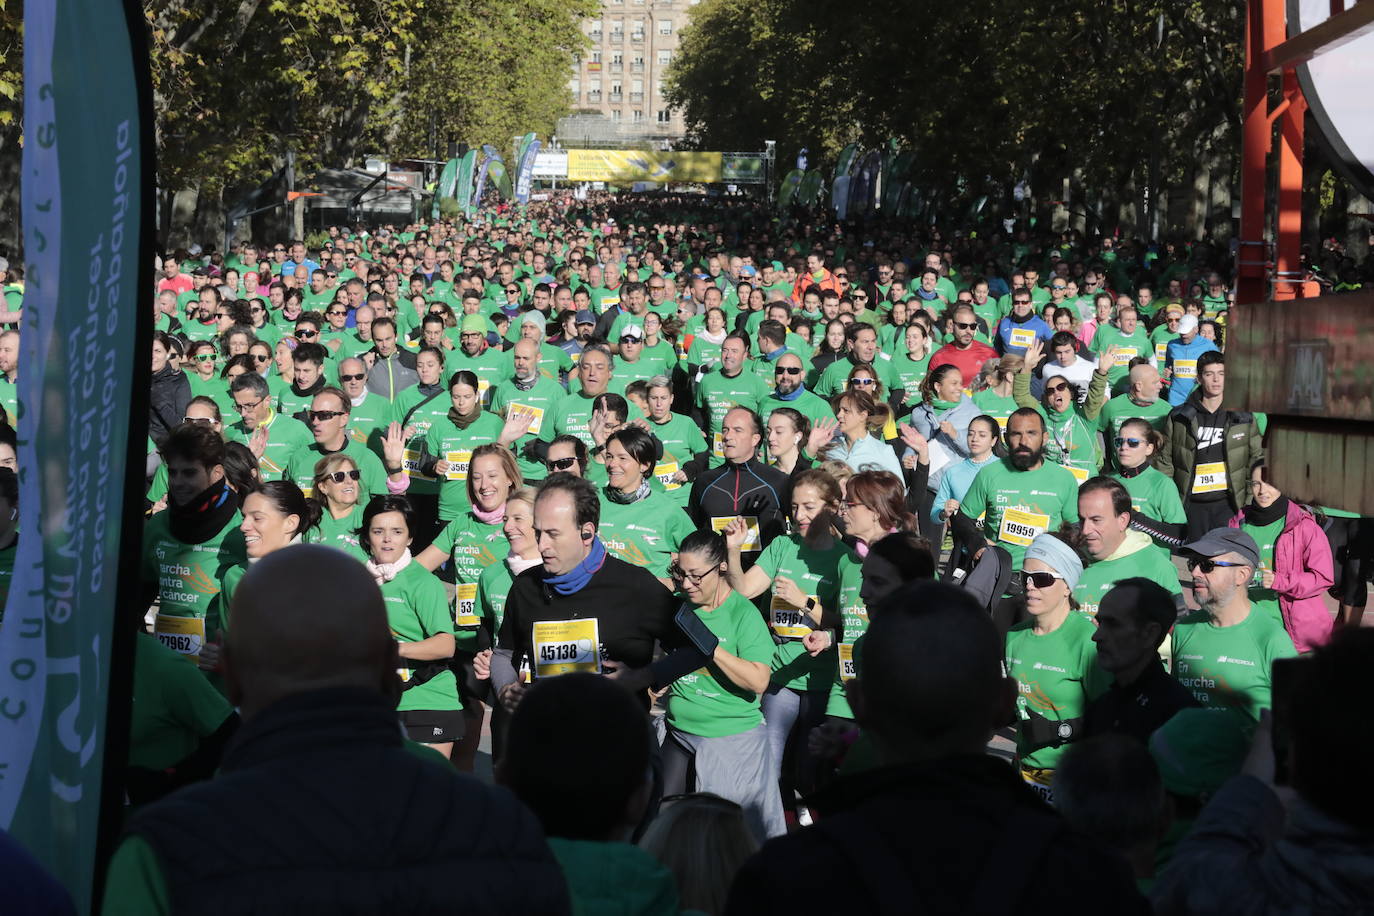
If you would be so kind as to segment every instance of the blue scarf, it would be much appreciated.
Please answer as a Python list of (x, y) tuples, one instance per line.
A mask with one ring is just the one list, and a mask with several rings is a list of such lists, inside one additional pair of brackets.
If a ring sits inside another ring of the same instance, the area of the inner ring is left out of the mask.
[(764, 361), (773, 362), (789, 351), (787, 347), (783, 346), (763, 355)]
[(587, 557), (569, 572), (556, 576), (546, 577), (545, 583), (560, 595), (567, 596), (575, 593), (586, 586), (595, 572), (600, 569), (606, 558), (606, 551), (599, 537), (594, 537)]
[(775, 392), (775, 396), (778, 400), (787, 401), (793, 401), (801, 397), (805, 390), (805, 385), (801, 384), (790, 394), (783, 394)]

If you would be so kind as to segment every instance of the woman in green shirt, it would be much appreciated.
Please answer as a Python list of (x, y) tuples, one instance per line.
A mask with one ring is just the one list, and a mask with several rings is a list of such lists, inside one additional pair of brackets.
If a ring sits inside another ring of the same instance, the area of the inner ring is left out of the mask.
[(925, 326), (920, 323), (912, 323), (904, 328), (901, 343), (902, 352), (894, 355), (891, 361), (892, 375), (895, 380), (894, 387), (899, 383), (904, 396), (901, 404), (914, 405), (921, 400), (921, 384), (928, 371), (930, 358), (934, 349)]
[(649, 379), (647, 397), (647, 416), (653, 434), (663, 445), (663, 454), (656, 462), (653, 473), (675, 504), (685, 509), (691, 489), (686, 468), (689, 462), (698, 462), (693, 466), (705, 466), (700, 460), (709, 448), (702, 430), (689, 417), (672, 412), (674, 397), (671, 379), (664, 374)]
[(313, 498), (322, 509), (319, 524), (303, 538), (306, 542), (327, 545), (343, 551), (361, 562), (367, 562), (368, 556), (361, 543), (358, 533), (362, 523), (363, 507), (359, 501), (361, 493), (361, 472), (353, 458), (342, 452), (319, 458), (313, 470), (315, 484)]
[(673, 682), (668, 696), (663, 754), (665, 796), (695, 791), (712, 793), (740, 804), (758, 840), (783, 834), (786, 828), (759, 697), (769, 688), (773, 641), (755, 606), (730, 587), (728, 553), (724, 540), (714, 532), (699, 529), (685, 537), (671, 574), (693, 614), (719, 640), (706, 666)]
[[(1108, 475), (1122, 484), (1130, 494), (1133, 511), (1147, 519), (1169, 526), (1184, 526), (1187, 520), (1178, 489), (1172, 478), (1156, 469), (1151, 462), (1164, 448), (1164, 437), (1144, 418), (1133, 418), (1124, 422), (1112, 443), (1117, 469)], [(1155, 539), (1168, 549), (1178, 544)], [(1150, 525), (1151, 533), (1159, 526)]]
[(464, 721), (455, 678), (446, 661), (454, 655), (455, 642), (443, 583), (413, 560), (409, 548), (412, 541), (413, 510), (405, 496), (374, 496), (364, 512), (361, 535), (369, 556), (366, 566), (381, 589), (391, 631), (403, 666), (397, 669), (402, 691), (398, 706), (400, 722), (412, 740), (427, 744), (447, 758), (455, 741), (464, 737)]
[[(512, 412), (509, 421), (482, 409), (479, 378), (470, 370), (459, 370), (450, 377), (448, 387), (450, 402), (442, 416), (431, 416), (417, 463), (420, 472), (438, 480), (438, 518), (445, 523), (463, 517), (471, 505), (468, 482), (470, 462), (479, 445), (494, 443), (507, 447), (526, 433), (533, 419), (529, 414)], [(437, 408), (437, 402), (430, 402), (430, 408)]]
[(721, 358), (721, 347), (727, 334), (725, 313), (720, 307), (711, 309), (705, 314), (705, 328), (696, 332), (688, 352), (687, 362), (689, 371), (693, 377), (719, 366)]
[(668, 567), (670, 557), (695, 526), (683, 508), (665, 492), (653, 474), (658, 458), (658, 445), (653, 436), (637, 426), (624, 426), (608, 436), (603, 451), (608, 482), (601, 489), (601, 512), (599, 536), (609, 553), (630, 564), (646, 568), (669, 588)]

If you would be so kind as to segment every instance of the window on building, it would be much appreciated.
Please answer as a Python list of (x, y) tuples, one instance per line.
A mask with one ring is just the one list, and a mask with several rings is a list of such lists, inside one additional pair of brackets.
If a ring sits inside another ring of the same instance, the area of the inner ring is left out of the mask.
[(657, 53), (657, 64), (661, 67), (666, 67), (671, 63), (672, 57), (672, 50), (659, 50)]
[(613, 109), (611, 112), (612, 119), (617, 121), (621, 120), (622, 112), (618, 109)]
[(636, 122), (641, 122), (644, 118), (644, 112), (639, 109), (635, 109), (632, 113), (632, 120)]
[(581, 80), (575, 77), (569, 80), (568, 88), (575, 97), (580, 96), (581, 88)]
[(659, 34), (664, 35), (671, 35), (673, 32), (673, 25), (672, 20), (668, 19), (658, 19)]
[(599, 50), (593, 50), (591, 54), (590, 62), (597, 64), (602, 63), (602, 52)]
[(665, 109), (661, 109), (656, 112), (656, 121), (660, 124), (665, 124), (671, 122), (671, 114), (670, 110)]

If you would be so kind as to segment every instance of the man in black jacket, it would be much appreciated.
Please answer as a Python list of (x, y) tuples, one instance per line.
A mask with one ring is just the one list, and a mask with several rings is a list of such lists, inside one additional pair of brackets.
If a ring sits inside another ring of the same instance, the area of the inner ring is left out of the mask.
[(903, 588), (877, 607), (864, 638), (857, 681), (850, 684), (851, 705), (878, 753), (880, 768), (840, 778), (811, 802), (824, 816), (816, 825), (770, 841), (738, 872), (725, 913), (753, 916), (806, 912), (901, 913), (1149, 913), (1148, 905), (1135, 889), (1127, 864), (1076, 834), (1002, 761), (985, 753), (992, 732), (1013, 717), (1018, 685), (1003, 674), (1003, 645), (991, 620), (961, 589), (925, 582)]
[(743, 407), (734, 407), (722, 419), (721, 444), (726, 463), (696, 476), (689, 499), (688, 510), (697, 525), (721, 532), (738, 515), (744, 517), (750, 529), (750, 537), (743, 550), (745, 567), (750, 568), (760, 553), (784, 528), (790, 503), (789, 477), (781, 471), (759, 462), (757, 452), (764, 433), (762, 420), (756, 412)]
[(111, 862), (103, 909), (104, 914), (223, 913), (228, 914), (460, 912), (569, 913), (566, 885), (535, 819), (511, 794), (454, 771), (444, 760), (404, 742), (395, 710), (398, 691), (396, 651), (380, 590), (362, 565), (332, 548), (299, 544), (274, 553), (252, 566), (237, 589), (223, 660), (230, 701), (241, 709), (243, 720), (215, 779), (175, 793), (137, 813)]

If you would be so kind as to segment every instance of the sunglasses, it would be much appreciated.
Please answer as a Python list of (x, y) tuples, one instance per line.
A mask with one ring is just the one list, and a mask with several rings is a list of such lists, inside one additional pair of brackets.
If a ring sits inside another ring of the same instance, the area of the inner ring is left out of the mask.
[(1064, 580), (1065, 577), (1056, 573), (1043, 571), (1027, 572), (1024, 574), (1026, 583), (1034, 585), (1037, 590), (1042, 590), (1050, 588), (1056, 580)]
[(195, 355), (194, 360), (200, 362), (213, 362), (216, 356), (212, 353), (203, 353)]
[(1217, 568), (1228, 568), (1248, 566), (1249, 564), (1220, 561), (1209, 559), (1190, 558), (1187, 562), (1188, 569), (1191, 571), (1199, 570), (1205, 574), (1210, 574)]
[(1032, 300), (1028, 299), (1017, 299), (1013, 301), (1013, 305), (1030, 305)]
[(553, 471), (565, 471), (573, 467), (577, 460), (576, 456), (571, 456), (563, 458), (546, 460), (546, 466)]
[(324, 474), (316, 478), (318, 482), (331, 481), (337, 484), (342, 484), (345, 480), (360, 481), (361, 473), (357, 468), (347, 471), (337, 471)]
[(634, 335), (623, 335), (618, 339), (621, 345), (642, 343), (642, 338)]
[(200, 417), (195, 417), (183, 416), (183, 423), (207, 426), (211, 426), (215, 422), (212, 418)]
[(976, 323), (955, 322), (955, 327), (959, 329), (968, 330), (974, 330), (978, 327)]
[(868, 297), (867, 294), (857, 293), (852, 296), (855, 301), (867, 301)]
[(1145, 440), (1135, 437), (1121, 437), (1119, 436), (1114, 439), (1114, 447), (1118, 449), (1127, 446), (1134, 448), (1139, 447), (1143, 444)]
[(346, 412), (342, 411), (320, 410), (309, 410), (305, 412), (308, 420), (317, 421), (328, 421), (340, 416), (347, 416)]
[(306, 329), (301, 329), (296, 331), (296, 336), (300, 338), (311, 338), (318, 335), (318, 331)]
[(340, 374), (338, 377), (340, 382), (344, 383), (354, 381), (360, 381), (366, 379), (366, 373), (359, 373), (357, 374)]
[(286, 249), (282, 247), (276, 247), (271, 250), (275, 253), (284, 253)]
[(346, 316), (347, 313), (346, 310), (332, 310), (326, 314), (331, 317)]
[(788, 367), (780, 366), (775, 368), (775, 375), (799, 375), (802, 371), (802, 367), (786, 366)]
[(250, 313), (255, 314), (262, 314), (265, 310), (260, 306), (255, 306), (250, 309)]
[(268, 355), (260, 354), (255, 354), (251, 357), (257, 362), (260, 363), (264, 363), (268, 362), (272, 358)]
[(871, 386), (876, 385), (876, 380), (871, 378), (861, 378), (854, 378), (849, 380), (851, 386)]
[(1044, 390), (1047, 393), (1051, 394), (1069, 390), (1069, 385), (1062, 382), (1056, 385), (1047, 385)]
[(508, 288), (504, 291), (508, 294), (517, 294), (521, 291), (517, 288)]

